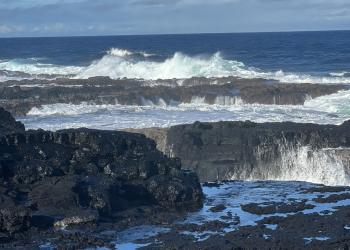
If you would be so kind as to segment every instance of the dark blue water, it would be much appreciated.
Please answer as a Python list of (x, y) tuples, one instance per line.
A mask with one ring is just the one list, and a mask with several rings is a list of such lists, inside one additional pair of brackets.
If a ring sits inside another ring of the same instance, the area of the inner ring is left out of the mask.
[(282, 70), (286, 72), (300, 72), (315, 75), (324, 75), (331, 72), (350, 72), (350, 31), (333, 31), (331, 32), (306, 32), (284, 33), (257, 33), (235, 34), (208, 34), (186, 35), (166, 35), (132, 36), (86, 37), (42, 38), (20, 38), (0, 39), (0, 60), (38, 58), (40, 62), (61, 65), (90, 65), (92, 61), (100, 59), (111, 48), (120, 48), (135, 51), (143, 51), (154, 55), (146, 60), (162, 61), (170, 57), (176, 52), (182, 52), (188, 55), (210, 55), (216, 52), (220, 51), (225, 59), (243, 62), (245, 65), (255, 67), (265, 71), (273, 71)]
[[(42, 78), (54, 80), (56, 76), (61, 77), (86, 79), (95, 76), (108, 76), (115, 79), (122, 78), (142, 78), (154, 85), (157, 79), (181, 79), (193, 77), (214, 77), (231, 76), (249, 79), (254, 78), (262, 78), (286, 83), (350, 84), (350, 32), (336, 32), (263, 33), (237, 34), (160, 35), (146, 36), (82, 37), (58, 38), (34, 38), (0, 39), (0, 81)], [(28, 128), (58, 129), (84, 126), (92, 128), (109, 129), (137, 127), (162, 127), (196, 121), (242, 120), (263, 121), (289, 121), (339, 124), (350, 117), (350, 90), (306, 102), (304, 106), (288, 107), (245, 105), (213, 105), (202, 107), (201, 102), (194, 99), (193, 103), (176, 107), (151, 106), (145, 107), (102, 106), (84, 103), (79, 105), (65, 104), (50, 105), (31, 111), (27, 117), (22, 119)], [(174, 81), (180, 84), (183, 81)], [(113, 52), (107, 52), (113, 48)]]

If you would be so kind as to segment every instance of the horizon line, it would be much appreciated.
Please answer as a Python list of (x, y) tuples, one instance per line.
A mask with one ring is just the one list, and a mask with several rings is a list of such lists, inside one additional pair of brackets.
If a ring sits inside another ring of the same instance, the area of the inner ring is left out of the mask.
[(216, 35), (225, 34), (252, 34), (275, 33), (299, 33), (326, 32), (346, 32), (350, 31), (350, 29), (330, 29), (328, 30), (302, 30), (280, 31), (263, 31), (229, 32), (210, 32), (188, 33), (160, 33), (138, 34), (121, 34), (115, 35), (117, 34), (91, 35), (71, 35), (37, 36), (18, 36), (0, 37), (0, 39), (11, 39), (32, 38), (73, 38), (96, 37), (124, 37), (131, 36), (129, 37), (136, 36), (156, 36), (187, 35), (213, 35), (218, 34)]

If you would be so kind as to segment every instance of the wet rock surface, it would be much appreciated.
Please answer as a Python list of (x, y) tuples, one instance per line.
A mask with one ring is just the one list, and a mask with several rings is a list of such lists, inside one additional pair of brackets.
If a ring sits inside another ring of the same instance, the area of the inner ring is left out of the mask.
[[(132, 131), (144, 134), (158, 143), (158, 149), (173, 157), (179, 157), (186, 168), (193, 170), (198, 174), (201, 182), (232, 179), (287, 179), (294, 175), (303, 177), (312, 182), (322, 182), (330, 179), (330, 185), (335, 185), (331, 181), (343, 172), (342, 184), (346, 186), (349, 182), (346, 176), (350, 171), (350, 122), (345, 122), (340, 126), (332, 125), (304, 124), (287, 122), (277, 123), (256, 123), (248, 122), (227, 122), (205, 123), (197, 122), (193, 124), (174, 126), (163, 130), (157, 129), (141, 129)], [(323, 175), (335, 166), (340, 167), (334, 173), (328, 176)]]
[[(56, 230), (70, 226), (90, 225), (85, 228), (100, 223), (111, 223), (115, 227), (125, 227), (145, 221), (170, 221), (182, 216), (181, 212), (196, 209), (201, 206), (203, 197), (202, 190), (196, 174), (181, 169), (180, 160), (169, 158), (157, 150), (154, 142), (141, 135), (123, 132), (103, 131), (83, 129), (50, 132), (41, 130), (35, 131), (24, 131), (24, 126), (13, 119), (7, 112), (0, 108), (1, 129), (0, 134), (0, 242), (4, 247), (13, 248), (17, 246), (32, 247), (36, 241), (40, 241), (42, 234), (56, 234)], [(57, 234), (63, 236), (66, 245), (69, 237), (83, 241), (86, 246), (97, 245), (99, 241), (90, 236), (86, 240), (84, 235), (65, 234), (62, 232)]]
[(25, 129), (23, 124), (19, 122), (16, 121), (9, 112), (0, 107), (0, 135), (4, 135), (13, 133), (18, 132), (24, 132)]
[[(331, 192), (321, 190), (329, 187), (305, 183), (289, 182), (255, 182), (251, 183), (237, 182), (226, 182), (219, 186), (204, 187), (204, 191), (208, 198), (203, 209), (199, 212), (189, 216), (186, 221), (191, 223), (173, 227), (166, 232), (159, 233), (156, 237), (135, 241), (139, 246), (147, 245), (139, 249), (348, 249), (350, 242), (350, 199), (344, 200), (340, 203), (335, 201), (321, 204), (313, 202), (312, 198), (318, 196), (325, 197), (336, 194), (334, 188)], [(288, 206), (288, 209), (269, 211), (269, 214), (257, 214), (253, 211), (246, 211), (240, 208), (238, 202), (249, 205), (249, 201), (255, 200), (262, 206), (266, 205), (264, 201), (267, 198), (280, 205)], [(234, 222), (227, 219), (218, 218), (215, 212), (210, 212), (210, 208), (215, 207), (215, 203), (226, 201), (226, 209), (224, 213), (232, 212), (239, 219)], [(201, 221), (201, 215), (206, 214), (206, 219)], [(236, 190), (242, 192), (238, 198)], [(307, 206), (300, 207), (301, 202)], [(312, 193), (316, 189), (320, 191), (316, 193)], [(302, 192), (309, 189), (309, 193)], [(291, 199), (299, 202), (290, 202)]]
[(40, 107), (47, 104), (66, 103), (79, 104), (83, 102), (98, 104), (146, 105), (152, 104), (157, 105), (175, 105), (181, 103), (189, 103), (194, 101), (199, 98), (204, 102), (210, 104), (232, 105), (240, 102), (249, 103), (289, 105), (301, 105), (309, 98), (315, 98), (324, 95), (335, 93), (340, 90), (348, 89), (342, 85), (294, 84), (281, 84), (276, 82), (259, 79), (248, 80), (231, 77), (221, 78), (194, 78), (182, 80), (180, 85), (178, 80), (159, 80), (150, 82), (148, 81), (132, 79), (115, 80), (105, 77), (95, 77), (88, 79), (69, 79), (9, 81), (1, 85), (0, 90), (0, 105), (11, 112), (14, 115), (25, 115), (34, 107)]
[(310, 204), (306, 204), (305, 201), (303, 202), (299, 202), (281, 203), (283, 202), (275, 203), (271, 203), (267, 202), (263, 203), (252, 203), (241, 205), (242, 210), (253, 214), (261, 215), (265, 214), (286, 213), (297, 212), (302, 211), (306, 209), (311, 209), (315, 207), (314, 205)]

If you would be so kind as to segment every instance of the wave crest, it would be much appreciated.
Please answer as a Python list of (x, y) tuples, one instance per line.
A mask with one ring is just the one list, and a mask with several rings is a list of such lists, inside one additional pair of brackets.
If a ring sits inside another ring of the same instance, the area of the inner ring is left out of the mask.
[(148, 61), (145, 60), (135, 61), (109, 55), (104, 56), (101, 60), (96, 61), (88, 67), (76, 77), (81, 78), (87, 78), (95, 76), (108, 76), (115, 79), (122, 78), (137, 78), (150, 80), (161, 79), (181, 79), (195, 77), (220, 77), (229, 76), (232, 72), (239, 71), (244, 68), (244, 64), (240, 62), (224, 60), (219, 53), (217, 53), (208, 58), (196, 57), (191, 57), (179, 52), (177, 52), (171, 57), (162, 62)]
[[(62, 66), (51, 64), (39, 63), (39, 59), (33, 58), (28, 59), (16, 59), (5, 61), (0, 61), (0, 71), (6, 71), (12, 75), (12, 76), (16, 76), (26, 78), (24, 79), (30, 78), (34, 78), (39, 75), (54, 75), (69, 76), (73, 76), (78, 74), (82, 71), (83, 67), (73, 66)], [(32, 77), (23, 76), (23, 74), (30, 74)]]
[(234, 77), (246, 79), (253, 79), (257, 78), (269, 80), (275, 80), (284, 83), (307, 83), (330, 84), (350, 84), (350, 77), (348, 72), (330, 73), (326, 76), (317, 76), (305, 74), (293, 73), (289, 73), (282, 71), (265, 71), (252, 67), (246, 66), (243, 62), (226, 59), (218, 52), (210, 56), (190, 56), (177, 51), (173, 56), (161, 61), (152, 60), (152, 54), (148, 54), (144, 52), (136, 52), (124, 49), (112, 48), (100, 59), (93, 62), (88, 66), (84, 67), (74, 66), (63, 66), (41, 63), (37, 60), (29, 59), (17, 59), (6, 61), (0, 61), (0, 71), (4, 70), (29, 74), (33, 76), (44, 75), (56, 75), (84, 79), (97, 76), (107, 76), (113, 79), (121, 79), (123, 78), (153, 80), (162, 79), (186, 79), (194, 77), (219, 78), (220, 77)]
[(107, 51), (107, 54), (112, 56), (121, 57), (129, 57), (135, 55), (141, 56), (146, 58), (149, 57), (154, 56), (154, 54), (152, 54), (144, 52), (133, 52), (129, 50), (117, 48), (111, 48), (111, 49)]

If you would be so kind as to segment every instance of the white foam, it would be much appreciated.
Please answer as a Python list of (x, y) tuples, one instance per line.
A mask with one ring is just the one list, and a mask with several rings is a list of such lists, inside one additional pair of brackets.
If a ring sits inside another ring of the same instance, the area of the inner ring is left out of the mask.
[(218, 105), (228, 106), (237, 105), (243, 105), (244, 103), (241, 97), (240, 96), (234, 97), (236, 96), (218, 96), (217, 98), (216, 96), (214, 103)]
[(281, 162), (278, 162), (279, 169), (271, 172), (266, 171), (266, 179), (288, 181), (303, 181), (334, 186), (343, 186), (350, 185), (350, 177), (347, 173), (346, 167), (339, 155), (338, 157), (335, 151), (338, 149), (328, 149), (312, 150), (307, 146), (293, 146), (285, 142), (279, 144), (279, 148), (281, 155)]
[(44, 106), (40, 108), (34, 107), (29, 111), (27, 115), (32, 116), (43, 116), (62, 115), (66, 116), (81, 115), (89, 113), (93, 113), (98, 111), (112, 109), (119, 106), (113, 105), (102, 105), (90, 104), (85, 102), (77, 105), (60, 103), (49, 105), (44, 105)]
[(306, 100), (304, 106), (311, 109), (324, 111), (332, 113), (340, 113), (346, 115), (350, 115), (350, 90), (345, 90), (347, 91), (340, 91), (336, 93), (329, 95), (323, 96), (313, 99)]
[(332, 72), (328, 75), (335, 77), (343, 77), (350, 74), (350, 72), (344, 71), (340, 72)]
[(94, 76), (108, 76), (115, 79), (124, 78), (136, 78), (153, 80), (156, 79), (171, 79), (175, 78), (180, 79), (203, 76), (204, 77), (209, 77), (213, 76), (218, 77), (229, 76), (230, 72), (242, 65), (242, 63), (231, 61), (227, 61), (222, 58), (218, 52), (209, 58), (192, 57), (179, 53), (175, 53), (173, 57), (169, 58), (162, 62), (148, 61), (137, 61), (125, 60), (124, 58), (108, 55), (104, 56), (101, 60), (96, 61), (77, 76), (80, 78), (88, 78)]
[(121, 57), (131, 56), (133, 53), (131, 51), (123, 49), (115, 48), (113, 48), (106, 52), (109, 54), (109, 55)]
[(22, 72), (36, 75), (43, 74), (74, 76), (76, 78), (86, 78), (98, 76), (108, 76), (114, 79), (119, 79), (124, 78), (153, 80), (160, 79), (185, 79), (193, 77), (225, 77), (230, 76), (248, 79), (260, 78), (279, 81), (283, 83), (309, 83), (332, 84), (350, 84), (350, 78), (346, 72), (338, 73), (332, 73), (328, 76), (312, 76), (307, 74), (291, 73), (285, 72), (281, 70), (275, 72), (265, 71), (252, 67), (248, 67), (242, 62), (234, 60), (227, 60), (218, 52), (210, 56), (190, 56), (177, 52), (172, 56), (163, 61), (157, 61), (147, 60), (154, 55), (144, 52), (136, 52), (124, 49), (116, 48), (112, 48), (100, 59), (93, 62), (88, 67), (68, 66), (64, 66), (40, 63), (38, 60), (27, 59), (4, 61), (0, 62), (0, 70), (5, 70)]
[(330, 116), (327, 112), (319, 111), (299, 106), (259, 105), (220, 105), (214, 104), (212, 105), (204, 104), (202, 98), (198, 97), (192, 100), (192, 103), (182, 104), (167, 105), (161, 100), (155, 103), (151, 102), (145, 103), (147, 106), (100, 105), (90, 103), (83, 103), (78, 105), (70, 104), (61, 104), (45, 105), (40, 108), (33, 108), (26, 117), (18, 117), (28, 128), (36, 129), (39, 128), (50, 130), (56, 130), (66, 128), (88, 127), (98, 129), (112, 129), (135, 128), (160, 127), (167, 127), (175, 125), (192, 123), (196, 121), (209, 122), (226, 121), (244, 121), (249, 120), (257, 122), (272, 122), (291, 121), (305, 123), (334, 124), (340, 124), (349, 118), (347, 115)]
[(0, 70), (5, 70), (15, 72), (21, 72), (33, 75), (39, 75), (43, 74), (52, 75), (63, 75), (61, 76), (70, 75), (75, 75), (79, 73), (82, 69), (82, 67), (72, 66), (62, 66), (50, 64), (45, 64), (36, 62), (36, 60), (29, 62), (21, 60), (14, 60), (16, 59), (12, 60), (0, 62)]
[(350, 83), (350, 78), (343, 75), (339, 76), (319, 77), (304, 74), (286, 73), (281, 70), (274, 72), (265, 72), (253, 67), (247, 67), (244, 63), (233, 60), (227, 60), (222, 57), (221, 53), (218, 52), (209, 57), (193, 56), (189, 56), (179, 52), (176, 53), (171, 57), (162, 62), (148, 61), (135, 61), (129, 60), (125, 57), (135, 54), (126, 50), (114, 49), (101, 59), (94, 62), (77, 76), (79, 78), (86, 78), (96, 76), (108, 76), (115, 79), (124, 78), (136, 78), (152, 80), (161, 79), (184, 79), (194, 77), (224, 77), (231, 76), (249, 79), (260, 78), (279, 81), (285, 83), (309, 83), (332, 84)]
[(121, 57), (129, 57), (133, 55), (139, 55), (147, 58), (148, 57), (154, 56), (154, 54), (152, 54), (144, 52), (135, 52), (125, 49), (115, 48), (111, 48), (111, 49), (107, 51), (107, 54), (114, 56)]

